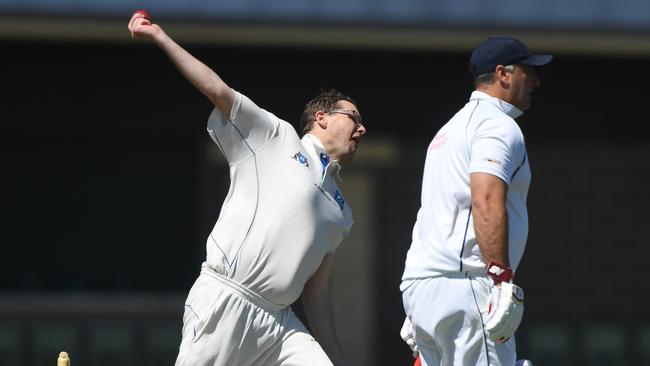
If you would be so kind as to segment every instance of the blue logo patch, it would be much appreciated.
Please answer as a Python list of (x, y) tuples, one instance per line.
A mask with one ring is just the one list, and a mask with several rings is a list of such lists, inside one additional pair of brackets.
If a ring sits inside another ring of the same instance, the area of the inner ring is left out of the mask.
[(345, 201), (341, 194), (337, 189), (334, 194), (334, 198), (336, 202), (337, 202), (341, 209), (342, 210), (343, 210), (345, 202)]
[(290, 157), (293, 159), (299, 162), (300, 164), (306, 166), (304, 167), (309, 167), (309, 163), (307, 159), (301, 152), (297, 152), (297, 153)]
[(330, 160), (330, 158), (327, 154), (323, 153), (320, 153), (320, 159), (323, 166), (324, 167), (326, 167), (328, 164)]

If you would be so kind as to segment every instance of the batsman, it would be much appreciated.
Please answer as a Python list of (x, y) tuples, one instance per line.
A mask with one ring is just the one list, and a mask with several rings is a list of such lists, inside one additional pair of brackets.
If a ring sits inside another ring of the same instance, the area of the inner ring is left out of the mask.
[(418, 353), (423, 366), (500, 366), (531, 365), (527, 360), (516, 361), (514, 334), (522, 319), (524, 297), (523, 290), (513, 283), (514, 275), (524, 252), (528, 233), (528, 221), (526, 201), (531, 175), (529, 161), (523, 134), (515, 119), (529, 108), (534, 90), (542, 84), (536, 70), (552, 61), (552, 55), (535, 54), (519, 40), (511, 37), (490, 37), (475, 48), (471, 55), (469, 65), (475, 88), (468, 101), (434, 136), (427, 149), (421, 193), (421, 204), (414, 227), (400, 287), (407, 317), (400, 335)]
[[(335, 250), (352, 227), (352, 210), (337, 184), (341, 166), (352, 159), (366, 130), (355, 102), (349, 97), (335, 90), (322, 92), (306, 103), (300, 122), (301, 138), (292, 125), (260, 107), (241, 93), (230, 88), (216, 73), (177, 44), (144, 12), (138, 11), (131, 18), (128, 27), (133, 37), (149, 41), (160, 47), (183, 75), (214, 104), (214, 108), (207, 122), (207, 131), (229, 164), (231, 185), (217, 221), (206, 242), (207, 255), (200, 274), (186, 299), (181, 344), (175, 366), (345, 365), (345, 361), (336, 336), (330, 302), (329, 281)], [(290, 306), (300, 295), (313, 336), (293, 313)]]

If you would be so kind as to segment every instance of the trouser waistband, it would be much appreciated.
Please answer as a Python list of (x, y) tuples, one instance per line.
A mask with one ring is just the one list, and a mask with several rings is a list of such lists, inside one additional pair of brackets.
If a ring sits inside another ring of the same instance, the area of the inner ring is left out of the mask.
[(277, 312), (287, 307), (275, 304), (255, 292), (228, 278), (216, 272), (208, 266), (202, 265), (201, 274), (207, 276), (233, 291), (236, 294), (255, 305), (269, 312)]

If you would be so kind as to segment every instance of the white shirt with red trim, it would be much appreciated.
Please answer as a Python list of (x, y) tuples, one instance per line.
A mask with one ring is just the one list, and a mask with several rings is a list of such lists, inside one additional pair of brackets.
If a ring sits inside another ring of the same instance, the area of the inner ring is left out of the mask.
[(524, 251), (528, 233), (528, 221), (526, 201), (531, 175), (523, 134), (515, 120), (522, 112), (510, 104), (479, 91), (474, 91), (468, 103), (439, 130), (428, 147), (424, 169), (421, 198), (421, 204), (413, 230), (411, 247), (408, 252), (402, 279), (402, 290), (411, 279), (434, 277), (445, 273), (472, 272), (485, 272), (485, 264), (477, 243), (471, 211), (470, 174), (476, 172), (490, 173), (503, 180), (508, 186), (506, 201), (508, 221), (508, 239), (509, 259), (512, 269), (516, 270)]

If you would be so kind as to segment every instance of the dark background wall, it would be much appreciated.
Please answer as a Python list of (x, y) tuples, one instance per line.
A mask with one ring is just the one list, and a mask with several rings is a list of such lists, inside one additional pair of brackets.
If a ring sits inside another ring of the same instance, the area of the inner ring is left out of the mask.
[[(2, 86), (0, 90), (0, 128), (2, 159), (2, 229), (0, 233), (4, 263), (0, 268), (2, 292), (62, 291), (67, 292), (186, 292), (194, 281), (204, 254), (204, 240), (214, 222), (229, 182), (226, 174), (207, 199), (199, 195), (203, 168), (197, 147), (209, 144), (204, 124), (211, 109), (209, 102), (187, 83), (158, 49), (144, 44), (14, 41), (0, 41)], [(524, 326), (556, 322), (567, 324), (608, 321), (620, 324), (631, 335), (650, 320), (643, 294), (649, 291), (645, 261), (650, 255), (647, 245), (647, 173), (650, 169), (646, 86), (650, 83), (647, 57), (610, 57), (561, 53), (540, 74), (543, 84), (533, 96), (533, 107), (518, 120), (526, 136), (533, 173), (529, 202), (531, 224), (528, 248), (516, 279), (528, 294)], [(296, 122), (304, 103), (321, 88), (337, 87), (357, 99), (368, 128), (367, 142), (374, 138), (391, 139), (399, 148), (399, 164), (376, 169), (376, 282), (376, 358), (386, 365), (409, 363), (409, 353), (396, 335), (404, 315), (398, 285), (419, 201), (421, 172), (426, 146), (437, 129), (468, 99), (472, 84), (466, 68), (467, 52), (385, 51), (320, 48), (202, 46), (189, 44), (189, 50), (217, 71), (228, 83), (283, 119)], [(519, 344), (526, 350), (526, 333)]]

